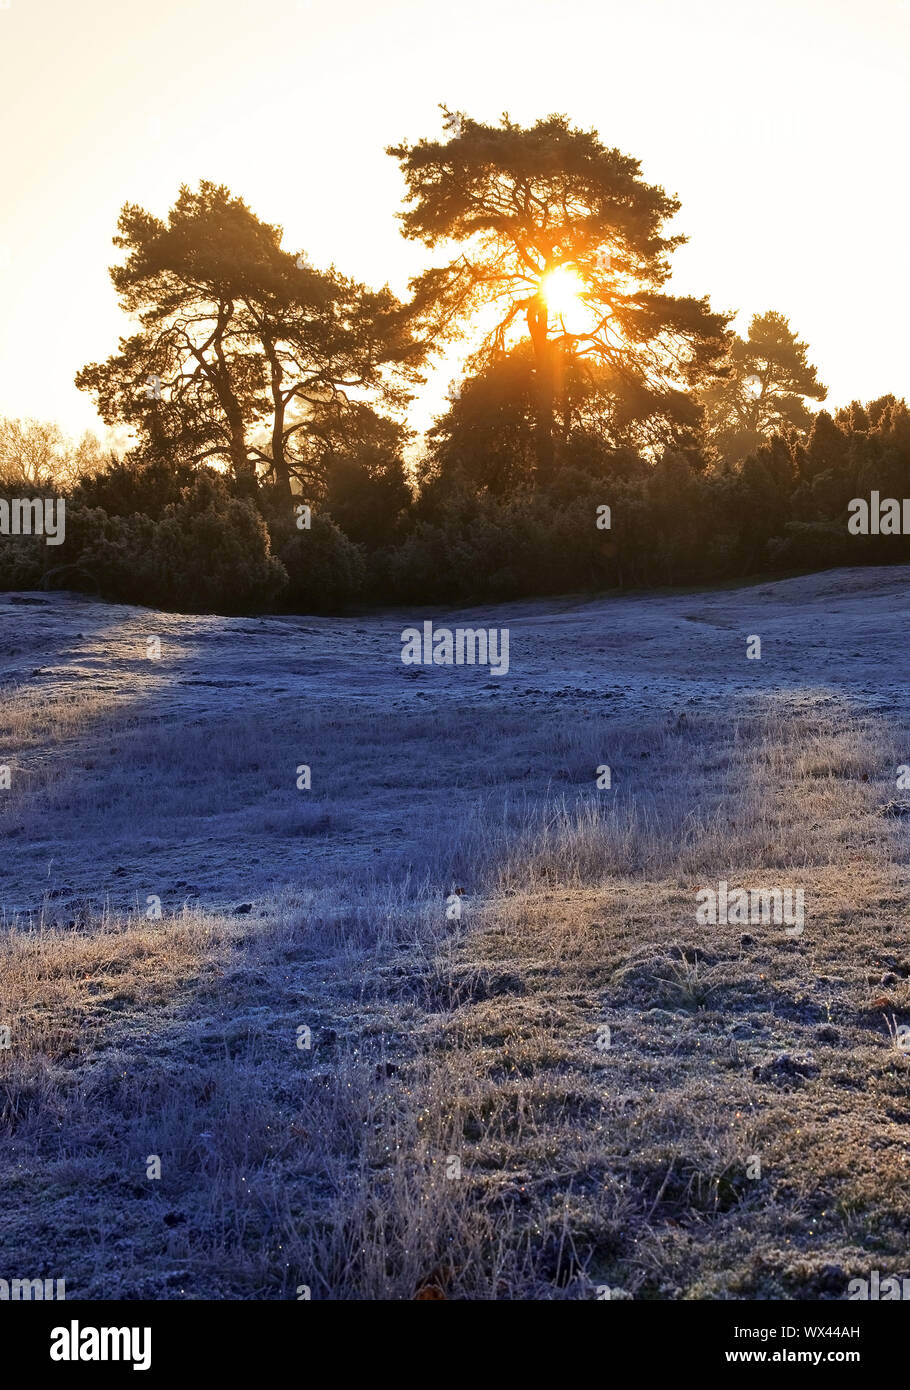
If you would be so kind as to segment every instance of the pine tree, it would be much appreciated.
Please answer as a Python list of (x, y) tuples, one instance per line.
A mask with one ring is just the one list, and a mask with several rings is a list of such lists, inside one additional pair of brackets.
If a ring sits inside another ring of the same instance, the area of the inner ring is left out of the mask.
[(805, 436), (814, 418), (805, 401), (824, 401), (828, 390), (817, 380), (817, 369), (808, 362), (808, 344), (799, 341), (782, 314), (770, 311), (753, 317), (745, 340), (737, 336), (732, 339), (725, 376), (720, 377), (702, 393), (707, 440), (724, 460), (737, 462), (775, 434), (793, 430)]

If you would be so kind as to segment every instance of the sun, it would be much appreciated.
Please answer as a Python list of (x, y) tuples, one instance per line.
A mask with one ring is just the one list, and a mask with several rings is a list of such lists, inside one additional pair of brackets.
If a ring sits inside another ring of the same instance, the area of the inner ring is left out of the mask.
[(574, 316), (583, 306), (581, 296), (584, 291), (584, 282), (576, 269), (569, 265), (563, 264), (546, 274), (540, 282), (540, 291), (549, 311), (556, 317)]

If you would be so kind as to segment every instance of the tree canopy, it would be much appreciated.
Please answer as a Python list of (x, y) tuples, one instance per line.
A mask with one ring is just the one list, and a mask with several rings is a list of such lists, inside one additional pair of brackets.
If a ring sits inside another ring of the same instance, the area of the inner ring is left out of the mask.
[(600, 378), (601, 387), (630, 403), (642, 446), (690, 441), (700, 419), (693, 393), (710, 379), (726, 352), (728, 315), (713, 312), (706, 298), (678, 298), (664, 292), (672, 253), (685, 238), (667, 233), (666, 224), (680, 208), (677, 200), (641, 177), (639, 161), (603, 145), (595, 133), (575, 129), (563, 115), (552, 115), (525, 129), (504, 115), (499, 126), (489, 126), (443, 108), (449, 138), (394, 146), (388, 151), (400, 161), (406, 184), (406, 209), (401, 213), (404, 235), (432, 247), (455, 242), (455, 253), (445, 265), (431, 267), (412, 282), (415, 305), (438, 341), (464, 331), (482, 309), (493, 315), (493, 326), (483, 332), (483, 349), (491, 360), (507, 351), (516, 334), (525, 329), (535, 357), (536, 447), (542, 473), (554, 467), (558, 444), (557, 417), (563, 403), (562, 380), (574, 365)]
[(703, 393), (706, 432), (717, 453), (729, 461), (738, 462), (776, 432), (792, 429), (804, 432), (811, 426), (813, 416), (806, 404), (807, 398), (823, 402), (828, 390), (818, 381), (816, 368), (808, 362), (808, 345), (798, 340), (784, 315), (773, 310), (752, 318), (746, 340), (734, 335), (731, 342), (726, 374), (709, 384)]
[(210, 460), (226, 464), (235, 479), (254, 491), (258, 473), (289, 494), (293, 476), (311, 475), (319, 460), (312, 441), (346, 413), (374, 404), (395, 409), (405, 405), (424, 353), (412, 330), (409, 310), (386, 288), (375, 292), (332, 269), (317, 271), (302, 255), (281, 249), (282, 229), (262, 221), (224, 186), (202, 181), (195, 192), (184, 185), (165, 223), (134, 204), (123, 207), (114, 244), (126, 252), (126, 260), (110, 271), (123, 308), (142, 325), (107, 362), (87, 366), (77, 375), (77, 385), (93, 393), (104, 421), (134, 426), (144, 452), (198, 465)]

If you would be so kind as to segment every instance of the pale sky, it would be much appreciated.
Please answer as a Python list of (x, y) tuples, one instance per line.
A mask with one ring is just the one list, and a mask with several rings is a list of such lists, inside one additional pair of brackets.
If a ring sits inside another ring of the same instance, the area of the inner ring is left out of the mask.
[[(780, 309), (809, 346), (832, 405), (890, 392), (910, 393), (907, 140), (910, 133), (910, 3), (906, 0), (484, 0), (334, 0), (0, 0), (0, 161), (0, 414), (55, 419), (71, 434), (98, 425), (92, 402), (72, 385), (81, 365), (107, 357), (127, 330), (107, 274), (119, 208), (131, 200), (164, 218), (182, 182), (223, 181), (266, 220), (284, 225), (286, 246), (378, 286), (388, 281), (399, 294), (428, 253), (399, 235), (402, 178), (385, 145), (443, 133), (438, 102), (491, 122), (506, 111), (523, 125), (556, 111), (642, 161), (644, 176), (683, 200), (675, 228), (692, 239), (675, 257), (674, 290), (709, 294), (715, 307), (739, 311), (742, 330), (753, 312)], [(429, 385), (413, 422), (424, 426), (453, 374), (451, 364)]]

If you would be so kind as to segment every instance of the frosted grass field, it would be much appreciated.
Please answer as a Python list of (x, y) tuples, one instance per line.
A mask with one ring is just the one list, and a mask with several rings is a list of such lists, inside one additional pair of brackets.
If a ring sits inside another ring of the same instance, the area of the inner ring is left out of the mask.
[[(11, 782), (0, 794), (2, 951), (0, 1014), (12, 1041), (0, 1054), (5, 1256), (12, 1271), (66, 1279), (68, 1298), (281, 1298), (581, 1298), (844, 1298), (850, 1278), (907, 1271), (910, 1076), (898, 1029), (910, 1021), (906, 794), (896, 786), (898, 767), (910, 761), (906, 575), (899, 569), (839, 571), (735, 589), (331, 619), (182, 617), (59, 595), (0, 596), (0, 756)], [(696, 926), (695, 892), (717, 881), (803, 886), (807, 929), (796, 939), (776, 926)], [(510, 671), (402, 666), (400, 632), (424, 620), (510, 629)], [(746, 661), (746, 638), (761, 635), (762, 661)], [(612, 788), (598, 791), (594, 771), (609, 763)], [(299, 765), (311, 767), (311, 790), (296, 788)]]

